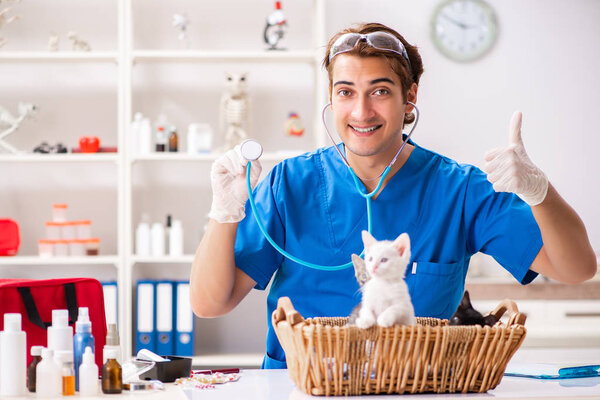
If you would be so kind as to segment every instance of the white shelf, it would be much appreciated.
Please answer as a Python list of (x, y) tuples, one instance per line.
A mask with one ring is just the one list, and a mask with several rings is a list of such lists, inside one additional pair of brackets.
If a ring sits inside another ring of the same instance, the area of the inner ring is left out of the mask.
[(56, 154), (48, 153), (50, 154), (32, 153), (24, 153), (22, 154), (0, 154), (0, 162), (16, 162), (37, 163), (56, 162), (60, 163), (67, 162), (117, 162), (119, 158), (118, 153), (96, 153), (92, 154), (88, 153), (62, 153)]
[(29, 52), (25, 51), (19, 51), (17, 52), (0, 52), (0, 62), (38, 62), (42, 63), (51, 62), (80, 62), (84, 63), (93, 62), (110, 62), (117, 63), (118, 59), (118, 52), (83, 52), (61, 51), (60, 52), (38, 51)]
[(132, 263), (145, 264), (153, 263), (154, 264), (160, 263), (161, 264), (191, 264), (195, 255), (183, 255), (181, 256), (132, 256), (131, 259)]
[(299, 51), (225, 51), (187, 50), (188, 51), (167, 50), (135, 50), (132, 55), (133, 61), (147, 62), (174, 61), (192, 61), (201, 62), (205, 61), (214, 62), (272, 62), (293, 63), (304, 62), (308, 64), (313, 64), (316, 56), (314, 51), (309, 50)]
[(13, 265), (44, 266), (55, 265), (112, 265), (116, 267), (118, 266), (119, 260), (118, 256), (96, 256), (74, 257), (50, 257), (28, 256), (16, 256), (12, 257), (0, 257), (0, 265), (10, 266)]
[[(174, 152), (172, 153), (166, 152), (164, 153), (152, 153), (144, 155), (138, 155), (131, 157), (131, 162), (144, 161), (208, 161), (212, 162), (224, 153), (189, 154), (180, 152)], [(291, 151), (269, 152), (263, 153), (260, 159), (262, 161), (271, 161), (278, 162), (290, 157), (296, 156), (304, 152), (299, 150), (297, 151)]]

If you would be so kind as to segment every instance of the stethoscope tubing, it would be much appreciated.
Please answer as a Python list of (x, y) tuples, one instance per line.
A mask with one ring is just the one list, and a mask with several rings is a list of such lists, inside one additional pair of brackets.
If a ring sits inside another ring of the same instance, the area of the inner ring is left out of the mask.
[[(326, 105), (323, 110), (322, 116), (324, 125), (328, 135), (333, 142), (334, 146), (349, 169), (358, 193), (366, 199), (367, 215), (367, 229), (370, 234), (372, 230), (371, 198), (380, 190), (384, 180), (388, 174), (400, 153), (410, 138), (419, 120), (419, 111), (416, 105), (411, 102), (407, 102), (414, 106), (416, 113), (415, 121), (409, 133), (400, 148), (391, 162), (384, 170), (375, 189), (369, 193), (364, 191), (361, 187), (361, 182), (350, 166), (348, 162), (339, 149), (328, 130), (324, 117), (325, 110), (330, 104)], [(285, 257), (299, 264), (316, 270), (333, 271), (341, 270), (353, 267), (353, 263), (351, 261), (345, 264), (333, 266), (326, 266), (312, 263), (302, 260), (283, 249), (273, 240), (260, 220), (258, 216), (257, 209), (252, 191), (250, 175), (252, 161), (248, 160), (246, 171), (246, 180), (248, 192), (248, 199), (257, 224), (267, 241), (281, 254)], [(364, 253), (364, 249), (359, 256), (363, 257)]]

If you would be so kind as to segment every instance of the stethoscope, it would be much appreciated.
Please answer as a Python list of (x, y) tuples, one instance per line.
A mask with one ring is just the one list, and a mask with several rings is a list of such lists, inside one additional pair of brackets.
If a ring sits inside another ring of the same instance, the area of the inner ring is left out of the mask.
[[(249, 202), (259, 228), (269, 243), (280, 253), (285, 257), (301, 265), (314, 269), (328, 271), (334, 271), (348, 268), (353, 266), (351, 261), (345, 264), (334, 266), (327, 266), (315, 264), (300, 259), (294, 256), (283, 249), (273, 240), (258, 217), (257, 209), (255, 203), (250, 180), (251, 162), (259, 159), (263, 151), (262, 146), (256, 141), (252, 139), (246, 139), (240, 146), (240, 150), (242, 157), (248, 161), (246, 172), (246, 180), (249, 197)], [(327, 104), (323, 109), (322, 114), (322, 118), (325, 129), (335, 148), (348, 168), (353, 179), (358, 193), (366, 199), (367, 217), (367, 226), (369, 234), (372, 230), (371, 215), (371, 198), (380, 190), (384, 180), (403, 149), (408, 142), (412, 134), (418, 123), (420, 113), (416, 105), (409, 101), (407, 103), (413, 105), (415, 112), (415, 120), (408, 134), (393, 159), (380, 175), (378, 184), (374, 190), (370, 192), (366, 192), (361, 186), (361, 182), (336, 144), (328, 129), (325, 119), (325, 111), (332, 103)], [(363, 254), (361, 251), (361, 258)]]

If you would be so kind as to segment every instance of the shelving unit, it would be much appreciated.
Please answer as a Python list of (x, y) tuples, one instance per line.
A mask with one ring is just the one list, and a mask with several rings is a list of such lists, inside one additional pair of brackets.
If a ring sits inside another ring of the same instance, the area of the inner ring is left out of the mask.
[[(324, 89), (327, 85), (326, 79), (320, 71), (321, 46), (325, 43), (324, 24), (325, 0), (314, 0), (310, 1), (312, 27), (304, 32), (311, 32), (305, 49), (271, 52), (264, 50), (173, 50), (135, 49), (133, 28), (135, 21), (133, 0), (116, 0), (117, 30), (117, 50), (84, 52), (64, 51), (55, 52), (39, 51), (0, 51), (0, 65), (60, 65), (64, 67), (97, 64), (116, 64), (116, 96), (115, 101), (117, 153), (81, 154), (0, 154), (0, 167), (9, 164), (28, 166), (43, 165), (45, 169), (58, 169), (89, 164), (112, 165), (116, 172), (116, 181), (114, 189), (116, 197), (116, 254), (87, 257), (42, 258), (28, 255), (0, 259), (0, 269), (12, 266), (31, 268), (28, 278), (44, 267), (76, 268), (81, 265), (113, 269), (110, 274), (115, 274), (118, 286), (118, 321), (124, 355), (133, 355), (134, 289), (134, 269), (137, 265), (140, 274), (156, 264), (181, 268), (192, 263), (193, 253), (177, 257), (141, 257), (134, 254), (133, 233), (137, 222), (134, 218), (134, 169), (157, 165), (170, 165), (182, 162), (207, 171), (219, 154), (156, 153), (144, 155), (137, 154), (130, 148), (129, 127), (134, 114), (135, 68), (141, 65), (184, 64), (197, 64), (201, 66), (228, 65), (260, 65), (264, 68), (300, 65), (312, 67), (312, 121), (306, 121), (307, 131), (315, 148), (325, 144), (325, 137), (322, 131), (320, 118), (321, 110), (326, 102)], [(289, 151), (263, 153), (261, 160), (271, 164), (301, 153), (293, 149)], [(225, 363), (246, 360), (249, 365), (255, 365), (260, 358), (258, 354), (238, 355), (220, 361)], [(210, 363), (219, 366), (219, 361), (211, 356), (195, 357), (196, 364)], [(193, 6), (202, 9), (202, 2)]]

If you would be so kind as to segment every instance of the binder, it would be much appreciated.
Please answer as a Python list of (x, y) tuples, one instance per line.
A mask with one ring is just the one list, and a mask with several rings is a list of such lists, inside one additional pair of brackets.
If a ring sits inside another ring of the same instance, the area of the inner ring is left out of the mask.
[(189, 284), (187, 281), (175, 281), (176, 303), (176, 317), (175, 348), (175, 355), (180, 356), (193, 356), (194, 352), (194, 319), (190, 301)]
[(118, 298), (117, 283), (114, 281), (110, 281), (106, 282), (102, 282), (103, 295), (104, 301), (105, 313), (105, 317), (107, 325), (111, 323), (118, 324)]
[(154, 281), (147, 281), (142, 280), (137, 282), (137, 287), (136, 289), (137, 297), (136, 330), (135, 328), (136, 342), (136, 352), (142, 349), (147, 349), (156, 353), (156, 344), (154, 327), (155, 325), (155, 286)]
[(174, 297), (173, 282), (167, 281), (156, 281), (156, 324), (155, 328), (156, 334), (156, 353), (162, 356), (173, 355), (174, 351), (173, 336), (174, 320), (173, 316), (174, 312)]

